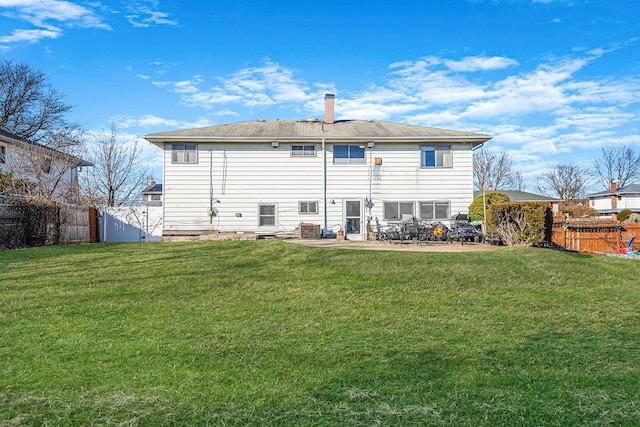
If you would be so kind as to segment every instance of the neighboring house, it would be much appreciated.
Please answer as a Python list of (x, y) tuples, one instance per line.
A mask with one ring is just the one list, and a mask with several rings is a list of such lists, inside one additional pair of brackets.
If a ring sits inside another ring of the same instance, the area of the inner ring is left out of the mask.
[(155, 206), (162, 207), (162, 184), (159, 184), (152, 180), (149, 186), (145, 188), (142, 192), (142, 204), (145, 206)]
[[(552, 198), (547, 196), (516, 190), (495, 190), (490, 191), (486, 191), (485, 195), (491, 192), (497, 192), (505, 194), (511, 202), (541, 202), (548, 203), (554, 215), (559, 214), (559, 205), (562, 199)], [(482, 195), (482, 191), (474, 191), (474, 199)]]
[(256, 236), (296, 232), (301, 223), (318, 225), (325, 232), (342, 230), (349, 239), (358, 240), (367, 239), (367, 225), (397, 220), (408, 214), (427, 221), (442, 221), (448, 224), (453, 213), (466, 212), (473, 199), (473, 149), (492, 139), (490, 135), (379, 121), (355, 120), (334, 120), (334, 95), (326, 94), (324, 120), (259, 120), (145, 135), (145, 139), (163, 150), (163, 239), (197, 238), (252, 238)]
[(635, 212), (640, 212), (640, 184), (629, 184), (622, 187), (618, 188), (616, 182), (611, 181), (609, 190), (588, 195), (585, 198), (589, 201), (589, 206), (603, 215), (614, 215), (623, 210), (628, 209)]
[(10, 132), (0, 128), (0, 170), (6, 173), (12, 173), (14, 178), (27, 180), (34, 184), (34, 196), (50, 199), (57, 201), (73, 203), (77, 202), (79, 189), (78, 184), (78, 173), (81, 167), (94, 165), (84, 160), (20, 137)]

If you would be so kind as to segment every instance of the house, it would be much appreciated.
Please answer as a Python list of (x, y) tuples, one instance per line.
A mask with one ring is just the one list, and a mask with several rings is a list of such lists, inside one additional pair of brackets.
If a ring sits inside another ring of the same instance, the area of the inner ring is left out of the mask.
[(615, 215), (622, 210), (627, 209), (636, 212), (640, 212), (640, 184), (629, 184), (619, 188), (618, 189), (616, 181), (611, 181), (609, 190), (591, 194), (586, 196), (590, 207), (596, 210), (603, 215)]
[(424, 220), (449, 222), (452, 213), (466, 212), (473, 199), (473, 149), (492, 139), (490, 135), (380, 121), (334, 119), (334, 94), (326, 94), (324, 120), (258, 120), (145, 135), (145, 139), (163, 150), (163, 240), (238, 238), (251, 238), (280, 234), (295, 234), (302, 224), (313, 224), (320, 227), (323, 234), (332, 231), (354, 241), (366, 239), (376, 219), (383, 224), (410, 215)]
[[(555, 217), (559, 212), (559, 205), (562, 199), (552, 198), (547, 196), (516, 190), (494, 190), (497, 192), (505, 194), (511, 202), (539, 202), (548, 203)], [(474, 191), (474, 199), (482, 195), (482, 191)], [(485, 194), (491, 193), (490, 191), (486, 191)]]
[(0, 127), (0, 170), (5, 173), (12, 173), (13, 178), (27, 180), (33, 184), (31, 195), (56, 201), (73, 203), (77, 202), (79, 194), (78, 179), (78, 173), (81, 167), (94, 165), (91, 163), (76, 157), (23, 138)]
[(141, 194), (142, 198), (142, 204), (145, 206), (153, 206), (162, 207), (162, 184), (156, 183), (153, 179), (148, 187), (144, 189)]

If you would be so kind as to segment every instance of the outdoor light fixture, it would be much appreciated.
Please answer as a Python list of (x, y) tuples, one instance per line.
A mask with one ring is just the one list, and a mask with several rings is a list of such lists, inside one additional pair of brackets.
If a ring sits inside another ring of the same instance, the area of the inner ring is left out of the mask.
[(367, 147), (371, 149), (372, 148), (375, 146), (375, 142), (368, 142)]
[(272, 141), (272, 143), (271, 144), (274, 149), (279, 147), (279, 141)]

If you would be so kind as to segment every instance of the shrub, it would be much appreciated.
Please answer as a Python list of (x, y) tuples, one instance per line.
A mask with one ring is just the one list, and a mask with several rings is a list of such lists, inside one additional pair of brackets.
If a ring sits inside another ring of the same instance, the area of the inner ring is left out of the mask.
[(551, 242), (553, 221), (552, 212), (547, 203), (539, 202), (509, 202), (493, 204), (487, 214), (488, 228), (497, 232), (505, 245), (532, 246), (540, 245)]
[(572, 205), (568, 205), (564, 203), (560, 203), (560, 210), (564, 213), (569, 215), (569, 217), (576, 218), (598, 217), (600, 215), (598, 211), (592, 208), (587, 205), (582, 205), (576, 204)]
[(626, 221), (633, 212), (629, 209), (624, 209), (617, 214), (617, 220), (621, 222), (622, 222)]
[(640, 214), (636, 213), (633, 213), (629, 215), (629, 217), (623, 222), (628, 223), (640, 223)]
[(497, 192), (488, 192), (484, 194), (484, 201), (483, 199), (483, 195), (478, 196), (472, 203), (469, 208), (469, 217), (470, 221), (480, 221), (484, 220), (484, 207), (483, 205), (485, 202), (487, 211), (492, 203), (501, 203), (510, 201), (509, 197), (505, 193)]

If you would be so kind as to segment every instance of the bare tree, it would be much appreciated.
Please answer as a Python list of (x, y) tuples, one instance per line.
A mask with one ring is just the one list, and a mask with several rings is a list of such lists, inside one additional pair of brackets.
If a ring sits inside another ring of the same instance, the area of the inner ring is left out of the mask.
[(606, 148), (602, 147), (602, 155), (594, 160), (594, 174), (605, 189), (609, 189), (611, 181), (617, 181), (618, 187), (623, 187), (635, 179), (640, 179), (640, 153), (636, 153), (630, 146), (625, 147), (621, 146), (617, 147), (611, 146)]
[(146, 185), (148, 180), (148, 171), (142, 164), (141, 158), (142, 148), (135, 140), (131, 140), (119, 134), (114, 123), (109, 130), (105, 130), (95, 138), (95, 144), (88, 158), (95, 166), (82, 174), (82, 189), (87, 202), (93, 205), (121, 206), (131, 204), (135, 202)]
[(23, 138), (35, 140), (47, 145), (48, 141), (48, 132), (61, 128), (65, 128), (69, 126), (64, 117), (73, 107), (63, 101), (64, 95), (49, 85), (47, 76), (41, 71), (32, 68), (28, 65), (1, 59), (0, 64), (0, 126), (9, 131)]
[(510, 186), (512, 190), (524, 191), (526, 187), (525, 180), (524, 182), (524, 178), (522, 175), (519, 171), (514, 171), (511, 177), (510, 182)]
[(484, 146), (474, 152), (473, 159), (474, 181), (475, 187), (479, 190), (486, 188), (490, 185), (496, 190), (508, 188), (512, 185), (514, 180), (517, 176), (521, 177), (518, 173), (513, 170), (513, 163), (508, 153), (495, 153), (488, 151)]
[(538, 178), (537, 185), (539, 191), (544, 194), (554, 194), (563, 200), (568, 203), (579, 199), (583, 197), (589, 185), (591, 176), (587, 170), (576, 165), (569, 164), (565, 165), (558, 165), (542, 175)]

